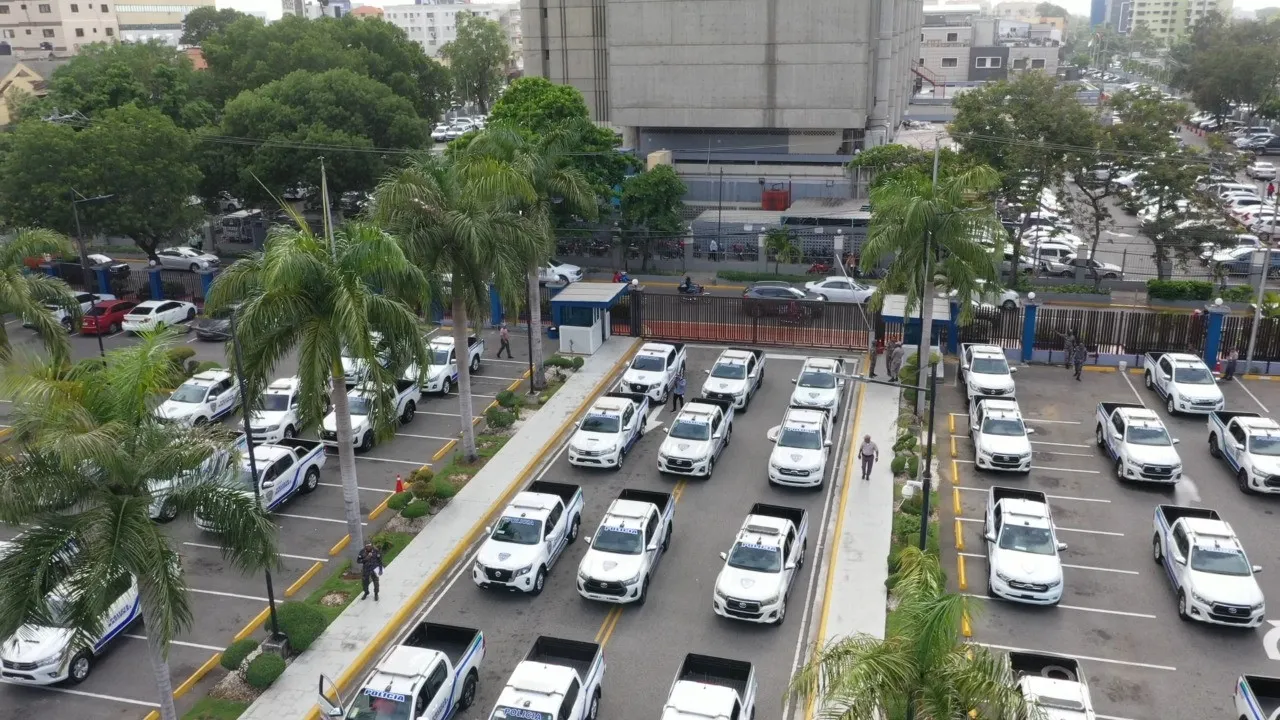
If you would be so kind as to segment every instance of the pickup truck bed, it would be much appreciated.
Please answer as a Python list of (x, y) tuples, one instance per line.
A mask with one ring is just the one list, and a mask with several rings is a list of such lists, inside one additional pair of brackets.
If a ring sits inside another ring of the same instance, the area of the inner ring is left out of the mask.
[(1242, 678), (1247, 684), (1251, 693), (1258, 704), (1261, 711), (1259, 717), (1269, 719), (1280, 709), (1280, 679), (1250, 675), (1246, 675)]
[(1017, 499), (1048, 504), (1046, 496), (1043, 492), (1018, 488), (1014, 488), (998, 486), (994, 486), (990, 489), (992, 502), (995, 503), (1009, 499)]
[(435, 650), (446, 655), (454, 667), (458, 666), (480, 632), (478, 629), (434, 623), (423, 621), (405, 639), (402, 645)]
[(551, 665), (571, 667), (585, 682), (592, 665), (600, 650), (600, 646), (594, 643), (539, 636), (524, 661), (544, 663)]
[(301, 457), (306, 455), (315, 450), (323, 447), (323, 443), (319, 441), (308, 440), (295, 438), (285, 438), (271, 444), (292, 449)]
[(1146, 409), (1143, 405), (1135, 403), (1114, 403), (1102, 402), (1099, 405), (1105, 415), (1110, 416), (1116, 410), (1122, 408)]
[(805, 510), (801, 509), (762, 503), (754, 503), (749, 512), (749, 515), (756, 515), (781, 518), (790, 521), (798, 530), (803, 523), (805, 516)]
[(404, 393), (417, 385), (417, 382), (412, 380), (398, 379), (395, 382), (397, 396)]
[(616, 391), (605, 393), (605, 397), (609, 397), (627, 400), (640, 405), (645, 403), (649, 400), (648, 396), (641, 394)]
[(626, 500), (653, 504), (658, 508), (660, 513), (665, 513), (669, 506), (672, 498), (671, 494), (662, 492), (628, 489), (624, 489), (619, 492), (617, 500)]
[(1042, 675), (1053, 679), (1073, 681), (1078, 681), (1080, 671), (1079, 662), (1074, 658), (1058, 655), (1028, 652), (1008, 652), (1010, 665), (1016, 679), (1024, 675)]
[(534, 481), (523, 491), (528, 492), (555, 495), (560, 497), (567, 507), (580, 490), (579, 486), (570, 484), (547, 481)]
[(1157, 506), (1156, 512), (1162, 516), (1167, 524), (1171, 525), (1177, 520), (1181, 518), (1198, 518), (1212, 520), (1221, 520), (1220, 516), (1215, 510), (1204, 508), (1198, 508), (1163, 504)]
[(679, 672), (678, 681), (688, 681), (729, 688), (735, 691), (740, 699), (746, 697), (752, 669), (751, 662), (732, 660), (690, 653), (686, 657)]
[(1235, 411), (1217, 411), (1210, 413), (1210, 417), (1218, 422), (1225, 427), (1230, 421), (1236, 418), (1251, 418), (1261, 417), (1259, 413)]
[(722, 409), (726, 416), (733, 412), (734, 404), (733, 400), (727, 400), (707, 398), (693, 398), (688, 400), (688, 404), (703, 404), (716, 406)]

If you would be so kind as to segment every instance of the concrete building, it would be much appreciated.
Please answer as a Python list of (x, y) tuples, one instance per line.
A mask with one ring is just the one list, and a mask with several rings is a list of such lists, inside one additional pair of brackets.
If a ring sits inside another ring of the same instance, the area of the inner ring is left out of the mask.
[(1155, 38), (1168, 42), (1184, 35), (1201, 19), (1211, 12), (1217, 12), (1231, 18), (1233, 10), (1233, 0), (1132, 0), (1129, 18), (1121, 18), (1122, 25), (1118, 27), (1121, 32), (1130, 32), (1134, 26), (1144, 25), (1149, 28)]
[(50, 59), (43, 50), (40, 56), (31, 58), (23, 59), (13, 55), (0, 55), (0, 128), (7, 126), (12, 120), (9, 103), (23, 95), (42, 97), (47, 94), (47, 82), (57, 67), (70, 61), (70, 56)]
[(199, 7), (214, 7), (214, 0), (143, 0), (146, 4), (120, 4), (116, 6), (121, 37), (128, 42), (144, 42), (159, 40), (171, 46), (177, 46), (182, 33), (182, 24), (188, 12)]
[(22, 56), (36, 53), (75, 54), (82, 45), (97, 42), (114, 42), (120, 39), (120, 24), (117, 18), (117, 7), (113, 0), (89, 2), (85, 0), (0, 0), (0, 54), (6, 45), (10, 54)]
[(511, 16), (513, 11), (518, 12), (518, 8), (511, 4), (443, 3), (438, 4), (390, 5), (384, 7), (383, 19), (403, 29), (411, 40), (420, 44), (428, 56), (438, 57), (440, 48), (457, 38), (456, 23), (458, 13), (470, 13), (497, 22), (507, 30), (508, 42), (513, 44), (513, 34), (511, 28), (515, 28), (515, 40), (519, 41), (520, 25), (518, 17), (513, 21)]
[(352, 15), (361, 18), (367, 18), (371, 17), (382, 18), (384, 17), (384, 11), (382, 8), (375, 6), (366, 6), (362, 5), (354, 8), (351, 12)]
[(977, 5), (930, 5), (923, 8), (924, 17), (921, 32), (920, 51), (917, 60), (918, 66), (924, 68), (931, 78), (947, 83), (967, 81), (969, 76), (971, 50), (974, 40), (974, 24), (981, 12)]

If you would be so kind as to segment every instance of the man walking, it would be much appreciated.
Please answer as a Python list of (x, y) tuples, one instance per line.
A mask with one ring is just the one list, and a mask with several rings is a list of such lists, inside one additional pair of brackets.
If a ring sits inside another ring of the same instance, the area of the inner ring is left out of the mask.
[(676, 412), (683, 407), (685, 402), (684, 397), (686, 389), (686, 379), (683, 373), (677, 376), (672, 393), (672, 412)]
[(869, 377), (873, 378), (877, 377), (876, 370), (876, 366), (878, 359), (877, 345), (874, 330), (868, 332), (868, 350), (870, 357), (870, 368)]
[(372, 584), (375, 602), (379, 599), (379, 578), (383, 571), (383, 560), (381, 552), (372, 543), (367, 541), (362, 549), (358, 552), (357, 562), (361, 567), (361, 572), (363, 595), (361, 599), (368, 599), (370, 585)]
[(718, 242), (714, 238), (709, 241), (709, 259), (715, 262), (718, 258), (718, 253), (719, 249)]
[(1073, 361), (1074, 352), (1074, 348), (1078, 341), (1078, 336), (1075, 330), (1070, 330), (1063, 336), (1064, 340), (1065, 360), (1064, 367), (1071, 369)]
[(1222, 380), (1227, 381), (1234, 380), (1234, 376), (1236, 371), (1239, 357), (1239, 350), (1233, 347), (1226, 357), (1225, 370)]
[(862, 478), (865, 481), (869, 481), (872, 468), (878, 459), (879, 453), (878, 448), (875, 443), (871, 440), (871, 436), (867, 434), (859, 448), (859, 455), (861, 460)]
[(893, 382), (899, 382), (899, 375), (905, 359), (905, 349), (901, 340), (893, 343), (892, 349), (890, 353), (888, 367), (889, 379)]
[(501, 359), (504, 349), (509, 359), (514, 358), (511, 351), (509, 331), (505, 322), (503, 322), (500, 327), (499, 333), (500, 347), (497, 353), (497, 357)]
[(1071, 352), (1071, 362), (1074, 369), (1074, 376), (1077, 381), (1081, 381), (1082, 368), (1087, 358), (1087, 347), (1082, 343), (1077, 341), (1074, 345)]

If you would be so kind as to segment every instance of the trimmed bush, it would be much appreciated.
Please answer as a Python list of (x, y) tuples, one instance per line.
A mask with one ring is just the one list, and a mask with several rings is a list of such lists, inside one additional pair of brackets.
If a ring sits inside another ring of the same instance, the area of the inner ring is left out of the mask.
[(918, 437), (913, 434), (905, 434), (897, 440), (893, 446), (893, 451), (898, 452), (912, 450), (918, 445)]
[(907, 456), (905, 455), (898, 455), (893, 458), (890, 466), (893, 474), (897, 475), (905, 472)]
[(284, 672), (286, 664), (283, 658), (273, 653), (263, 653), (250, 662), (245, 673), (245, 680), (251, 686), (260, 690), (264, 690), (271, 686), (278, 677)]
[(573, 369), (576, 370), (581, 369), (585, 363), (585, 359), (580, 356), (574, 356), (571, 360)]
[(496, 395), (496, 401), (502, 408), (513, 409), (519, 406), (522, 402), (522, 398), (518, 397), (514, 392), (507, 390), (503, 390)]
[(186, 344), (171, 348), (167, 352), (167, 359), (179, 369), (184, 369), (188, 361), (195, 357), (196, 353), (195, 349)]
[(398, 511), (402, 510), (414, 498), (413, 493), (409, 492), (402, 492), (393, 495), (388, 501), (388, 507), (393, 510)]
[(1238, 285), (1226, 288), (1217, 295), (1227, 302), (1253, 302), (1255, 298), (1254, 289), (1246, 285)]
[(485, 413), (485, 419), (488, 426), (495, 429), (501, 429), (510, 427), (515, 422), (515, 417), (513, 413), (496, 407), (491, 407)]
[(403, 518), (410, 519), (414, 519), (423, 517), (427, 515), (429, 511), (429, 502), (415, 499), (402, 509), (400, 513)]
[(793, 275), (726, 270), (722, 270), (715, 273), (718, 279), (734, 282), (743, 282), (748, 283), (760, 281), (781, 281), (797, 283), (805, 283), (813, 280), (813, 276), (807, 275)]
[(446, 500), (456, 496), (457, 490), (451, 483), (444, 479), (437, 479), (433, 484), (434, 496), (438, 499), (442, 499)]
[(410, 487), (410, 493), (416, 501), (423, 501), (430, 500), (434, 495), (434, 485), (432, 481), (428, 479), (420, 479), (414, 481)]
[(1095, 289), (1092, 285), (1072, 284), (1065, 284), (1063, 285), (1052, 285), (1032, 288), (1038, 292), (1043, 293), (1049, 292), (1054, 293), (1111, 296), (1111, 288), (1101, 288)]
[(919, 474), (921, 459), (918, 455), (910, 454), (906, 456), (905, 470), (909, 478), (917, 478)]
[(215, 361), (198, 361), (188, 361), (188, 373), (192, 375), (210, 370), (218, 370), (222, 369), (222, 365)]
[(560, 369), (570, 369), (574, 367), (573, 359), (558, 355), (553, 355), (544, 361), (544, 366)]
[(1210, 300), (1213, 296), (1215, 288), (1213, 282), (1188, 280), (1163, 280), (1154, 279), (1146, 281), (1148, 298), (1167, 300), (1190, 300), (1205, 301)]
[(259, 641), (250, 637), (234, 642), (225, 649), (220, 660), (221, 666), (230, 671), (234, 671), (238, 670), (244, 659), (258, 647)]
[(323, 631), (327, 624), (324, 615), (316, 608), (303, 602), (287, 602), (279, 606), (277, 614), (280, 629), (287, 637), (294, 652), (299, 653), (307, 650)]

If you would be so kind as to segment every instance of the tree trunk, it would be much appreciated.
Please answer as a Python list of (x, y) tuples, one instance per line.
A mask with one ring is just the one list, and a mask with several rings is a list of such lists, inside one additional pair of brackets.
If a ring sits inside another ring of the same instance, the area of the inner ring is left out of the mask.
[(158, 637), (159, 633), (153, 632), (148, 627), (147, 640), (148, 657), (159, 697), (159, 710), (161, 720), (177, 720), (178, 717), (174, 701), (172, 681), (166, 655), (167, 648)]
[(531, 387), (535, 390), (543, 390), (546, 385), (543, 346), (539, 274), (537, 265), (533, 265), (528, 269), (527, 286), (528, 305), (529, 309), (528, 319), (532, 341), (531, 353), (533, 372), (530, 379)]
[[(932, 333), (934, 285), (931, 274), (926, 274), (926, 278), (923, 286), (921, 312), (921, 332), (918, 362), (917, 394), (915, 408), (915, 414), (921, 417), (924, 413), (926, 392), (928, 384), (929, 361), (931, 357), (931, 339)], [(926, 268), (927, 272), (931, 273), (931, 268)]]
[(349, 411), (349, 403), (343, 373), (339, 365), (331, 371), (333, 388), (332, 399), (336, 428), (336, 440), (338, 448), (339, 468), (342, 486), (345, 515), (350, 541), (347, 548), (356, 554), (364, 545), (362, 518), (359, 497), (358, 482), (355, 464), (355, 449), (353, 445), (352, 427)]
[(474, 461), (478, 455), (476, 444), (472, 390), (471, 392), (468, 344), (467, 309), (459, 294), (455, 294), (453, 301), (453, 324), (452, 328), (458, 377), (457, 382), (461, 423), (461, 450), (463, 458), (468, 462)]

